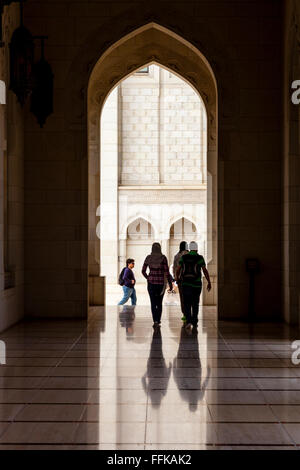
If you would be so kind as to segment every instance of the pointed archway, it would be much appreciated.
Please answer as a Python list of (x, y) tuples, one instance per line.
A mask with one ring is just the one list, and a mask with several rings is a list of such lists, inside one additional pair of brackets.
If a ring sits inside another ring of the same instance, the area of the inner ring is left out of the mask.
[(149, 23), (130, 33), (112, 45), (104, 52), (95, 65), (90, 76), (88, 91), (88, 136), (89, 180), (89, 276), (99, 276), (100, 270), (100, 245), (96, 235), (96, 227), (99, 219), (100, 195), (99, 185), (100, 177), (100, 123), (101, 111), (108, 95), (126, 76), (145, 65), (155, 63), (163, 66), (179, 76), (192, 86), (201, 96), (205, 106), (208, 118), (207, 141), (207, 217), (208, 223), (207, 236), (208, 250), (211, 254), (209, 265), (213, 286), (212, 292), (204, 298), (204, 305), (217, 305), (218, 251), (218, 218), (217, 201), (218, 187), (217, 128), (217, 86), (215, 76), (208, 62), (198, 49), (187, 41), (173, 32), (155, 23)]

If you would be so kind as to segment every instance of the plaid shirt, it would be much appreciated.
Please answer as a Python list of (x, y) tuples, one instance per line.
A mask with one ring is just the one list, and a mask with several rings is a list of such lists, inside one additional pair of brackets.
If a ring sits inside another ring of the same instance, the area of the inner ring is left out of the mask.
[[(161, 266), (158, 268), (151, 267), (148, 263), (148, 256), (145, 260), (143, 265), (142, 272), (143, 276), (147, 279), (148, 282), (152, 284), (165, 285), (165, 283), (166, 279), (169, 285), (170, 289), (172, 289), (172, 283), (173, 279), (169, 271), (168, 262), (167, 263), (167, 259), (164, 255), (163, 260)], [(147, 273), (147, 267), (149, 267), (150, 271), (148, 275)]]

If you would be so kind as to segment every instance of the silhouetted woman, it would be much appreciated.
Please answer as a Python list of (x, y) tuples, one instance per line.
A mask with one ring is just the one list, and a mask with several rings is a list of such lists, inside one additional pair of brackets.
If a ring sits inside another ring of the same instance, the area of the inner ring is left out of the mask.
[[(166, 256), (161, 253), (161, 245), (155, 242), (152, 246), (152, 250), (151, 254), (147, 256), (143, 264), (142, 273), (148, 282), (148, 292), (150, 297), (152, 314), (154, 324), (153, 327), (159, 327), (161, 320), (163, 298), (167, 284), (168, 282), (170, 290), (172, 290), (172, 283), (173, 279), (169, 271), (168, 262)], [(147, 267), (150, 271), (147, 275)]]

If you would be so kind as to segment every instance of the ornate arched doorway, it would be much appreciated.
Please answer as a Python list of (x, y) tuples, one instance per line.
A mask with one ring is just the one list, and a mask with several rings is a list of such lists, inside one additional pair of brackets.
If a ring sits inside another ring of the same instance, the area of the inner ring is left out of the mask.
[[(99, 159), (101, 141), (100, 112), (108, 95), (118, 84), (121, 80), (146, 64), (156, 63), (165, 67), (188, 82), (200, 95), (204, 103), (208, 117), (207, 130), (207, 249), (209, 255), (209, 261), (208, 265), (213, 283), (213, 288), (210, 295), (205, 294), (204, 304), (216, 305), (217, 293), (217, 274), (218, 270), (217, 249), (218, 216), (217, 210), (217, 87), (213, 71), (205, 58), (198, 49), (176, 34), (165, 28), (155, 23), (149, 23), (126, 36), (108, 48), (95, 65), (91, 74), (88, 89), (88, 138), (89, 160), (89, 275), (100, 275), (100, 244), (96, 234), (96, 227), (102, 212), (98, 209), (101, 205), (99, 185), (101, 166)], [(117, 240), (111, 240), (111, 246), (112, 252), (117, 251)], [(113, 192), (109, 195), (112, 201), (117, 195)]]

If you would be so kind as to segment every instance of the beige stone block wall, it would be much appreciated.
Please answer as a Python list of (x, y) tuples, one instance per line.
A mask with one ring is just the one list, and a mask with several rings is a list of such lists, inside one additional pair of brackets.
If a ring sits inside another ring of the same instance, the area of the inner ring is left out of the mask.
[(180, 183), (191, 184), (204, 183), (206, 180), (206, 160), (207, 156), (206, 139), (207, 133), (206, 112), (203, 103), (199, 96), (190, 86), (170, 72), (162, 70), (162, 97), (161, 104), (162, 128), (161, 151), (163, 155), (163, 182), (167, 184), (176, 184)]
[(160, 180), (159, 171), (159, 89), (159, 67), (151, 66), (148, 74), (137, 74), (123, 81), (120, 85), (120, 103), (119, 103), (121, 115), (120, 156), (122, 172), (121, 179), (121, 184), (159, 184)]
[(121, 178), (121, 183), (125, 185), (136, 184), (197, 184), (206, 182), (206, 153), (207, 131), (206, 112), (201, 99), (191, 86), (172, 73), (156, 65), (150, 65), (148, 73), (136, 73), (123, 81), (120, 85), (120, 107), (121, 113), (120, 158), (122, 167)]

